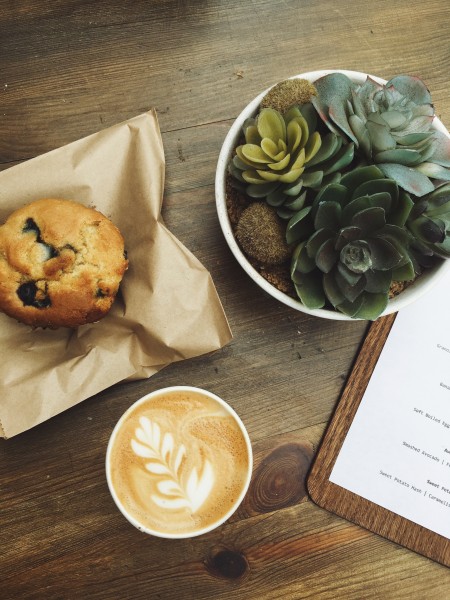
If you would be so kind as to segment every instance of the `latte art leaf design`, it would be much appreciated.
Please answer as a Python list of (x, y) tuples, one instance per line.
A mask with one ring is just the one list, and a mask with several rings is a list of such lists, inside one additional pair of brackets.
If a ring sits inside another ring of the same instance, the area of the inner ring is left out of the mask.
[(156, 485), (158, 494), (151, 494), (152, 501), (160, 507), (167, 509), (176, 509), (187, 507), (194, 513), (200, 508), (207, 498), (214, 484), (214, 473), (210, 463), (206, 458), (201, 466), (201, 475), (195, 466), (186, 474), (183, 461), (187, 455), (185, 446), (181, 443), (177, 448), (172, 433), (168, 432), (162, 434), (160, 426), (155, 422), (146, 417), (139, 417), (140, 426), (135, 429), (135, 437), (131, 441), (131, 448), (137, 456), (149, 460), (145, 464), (145, 469), (151, 474), (160, 478)]

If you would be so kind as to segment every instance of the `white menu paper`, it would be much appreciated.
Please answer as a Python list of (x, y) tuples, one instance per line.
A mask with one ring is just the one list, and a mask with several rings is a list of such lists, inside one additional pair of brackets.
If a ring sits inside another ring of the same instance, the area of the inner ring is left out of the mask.
[(442, 280), (426, 295), (400, 311), (395, 321), (330, 476), (330, 481), (450, 540), (450, 274), (447, 270)]

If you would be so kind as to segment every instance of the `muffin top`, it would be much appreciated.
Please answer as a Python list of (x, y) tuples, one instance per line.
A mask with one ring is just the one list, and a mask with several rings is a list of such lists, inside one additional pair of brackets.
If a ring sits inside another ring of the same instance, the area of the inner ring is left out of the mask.
[(0, 228), (0, 310), (16, 320), (37, 327), (74, 327), (101, 319), (109, 312), (128, 264), (125, 254), (123, 237), (117, 227), (100, 212), (71, 200), (51, 199), (42, 199), (33, 202), (15, 211)]

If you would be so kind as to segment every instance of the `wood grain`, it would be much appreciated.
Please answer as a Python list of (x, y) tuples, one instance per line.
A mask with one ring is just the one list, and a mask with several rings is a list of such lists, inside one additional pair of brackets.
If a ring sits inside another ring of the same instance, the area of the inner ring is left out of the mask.
[[(156, 107), (166, 155), (166, 180), (163, 214), (169, 229), (200, 259), (212, 275), (234, 333), (233, 342), (216, 353), (174, 364), (147, 380), (119, 384), (10, 441), (0, 440), (0, 597), (7, 599), (99, 599), (122, 598), (163, 600), (256, 599), (372, 600), (424, 598), (434, 600), (450, 597), (450, 581), (448, 569), (313, 505), (306, 492), (306, 475), (367, 330), (366, 322), (344, 323), (313, 318), (279, 304), (249, 280), (228, 249), (219, 226), (214, 203), (214, 177), (219, 150), (232, 121), (256, 94), (279, 80), (302, 72), (325, 68), (346, 68), (388, 77), (401, 73), (418, 74), (431, 88), (437, 112), (449, 126), (450, 6), (446, 0), (415, 0), (343, 1), (271, 0), (137, 0), (127, 3), (111, 0), (0, 1), (0, 169), (4, 169)], [(248, 428), (255, 452), (255, 467), (249, 493), (235, 516), (215, 532), (190, 540), (168, 541), (147, 537), (131, 527), (113, 505), (104, 476), (105, 447), (115, 422), (132, 402), (156, 388), (175, 384), (199, 385), (219, 394), (237, 410)]]

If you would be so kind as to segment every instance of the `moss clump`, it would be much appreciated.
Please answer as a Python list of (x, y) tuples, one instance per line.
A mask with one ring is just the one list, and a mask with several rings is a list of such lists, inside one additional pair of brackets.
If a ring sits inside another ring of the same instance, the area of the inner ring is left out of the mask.
[(315, 86), (305, 79), (289, 79), (281, 82), (275, 85), (264, 97), (261, 102), (261, 108), (272, 108), (283, 114), (292, 106), (297, 104), (302, 105), (310, 102), (312, 96), (318, 94)]
[(277, 265), (286, 261), (291, 256), (291, 250), (286, 241), (285, 236), (285, 230), (282, 222), (273, 209), (263, 202), (253, 202), (249, 207), (244, 210), (238, 223), (236, 230), (236, 237), (241, 246), (246, 253), (258, 261), (270, 265)]

